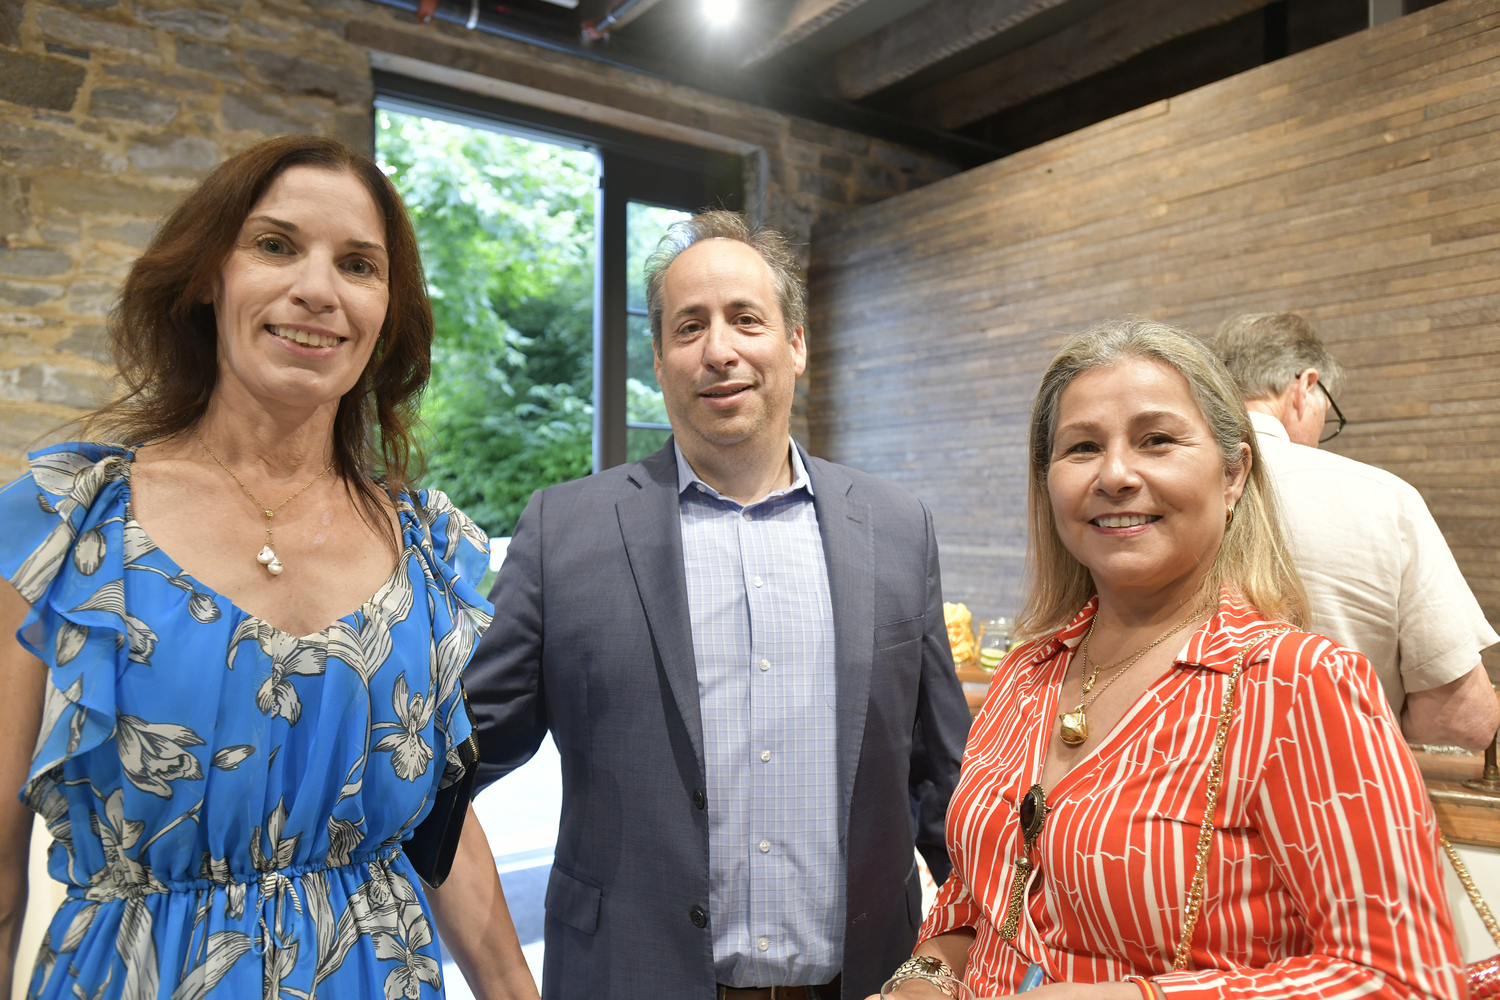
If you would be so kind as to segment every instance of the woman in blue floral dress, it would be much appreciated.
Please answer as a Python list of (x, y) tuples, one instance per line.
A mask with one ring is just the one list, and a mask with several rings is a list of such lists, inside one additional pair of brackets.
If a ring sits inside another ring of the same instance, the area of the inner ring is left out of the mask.
[(127, 279), (112, 331), (123, 397), (91, 417), (90, 430), (133, 445), (67, 444), (33, 453), (29, 474), (0, 490), (0, 684), (8, 694), (0, 706), (0, 982), (8, 982), (25, 894), (25, 860), (33, 810), (51, 830), (50, 874), (68, 888), (37, 959), (27, 995), (42, 998), (410, 998), (442, 996), (438, 929), (479, 996), (536, 999), (482, 832), (470, 811), (451, 878), (443, 890), (425, 889), (401, 850), (440, 789), (462, 775), (456, 748), (470, 733), (458, 679), (493, 609), (474, 588), (486, 560), (486, 536), (439, 492), (410, 490), (412, 404), (426, 380), (432, 325), (413, 233), (395, 191), (373, 163), (331, 140), (290, 136), (256, 146), (219, 167), (167, 222)]

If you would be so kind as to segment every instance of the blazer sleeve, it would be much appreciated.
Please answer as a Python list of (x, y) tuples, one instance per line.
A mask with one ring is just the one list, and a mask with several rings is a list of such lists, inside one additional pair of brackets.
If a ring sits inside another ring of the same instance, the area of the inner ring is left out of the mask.
[(481, 789), (525, 763), (534, 755), (548, 729), (542, 663), (544, 643), (542, 558), (544, 491), (534, 492), (516, 527), (506, 557), (489, 597), (496, 612), (463, 677), (475, 723), (474, 730), (480, 753), (477, 782)]
[(946, 810), (959, 777), (961, 762), (972, 719), (955, 670), (944, 614), (937, 543), (931, 514), (923, 503), (926, 541), (926, 593), (921, 676), (909, 779), (916, 820), (915, 842), (937, 884), (944, 884), (951, 870), (944, 829)]

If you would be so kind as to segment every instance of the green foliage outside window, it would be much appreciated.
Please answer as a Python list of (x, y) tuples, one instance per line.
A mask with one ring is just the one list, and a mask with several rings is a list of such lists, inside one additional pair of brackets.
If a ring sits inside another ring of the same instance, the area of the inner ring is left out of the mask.
[(443, 490), (491, 535), (509, 535), (533, 490), (588, 474), (592, 459), (592, 345), (595, 159), (591, 153), (381, 109), (377, 116), (378, 161), (404, 197), (418, 235), (436, 322), (432, 380), (422, 403), (428, 471), (424, 483)]
[[(626, 210), (627, 285), (627, 422), (663, 424), (669, 422), (663, 396), (653, 372), (654, 351), (648, 315), (645, 274), (645, 262), (673, 222), (690, 218), (690, 213), (631, 201)], [(631, 427), (627, 430), (627, 458), (632, 461), (644, 458), (660, 448), (670, 435), (669, 431)]]

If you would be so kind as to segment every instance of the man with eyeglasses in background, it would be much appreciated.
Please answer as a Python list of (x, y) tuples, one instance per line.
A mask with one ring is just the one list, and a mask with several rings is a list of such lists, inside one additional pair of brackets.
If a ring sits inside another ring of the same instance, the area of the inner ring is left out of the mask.
[(1285, 524), (1311, 604), (1310, 628), (1368, 656), (1408, 742), (1485, 749), (1500, 726), (1500, 705), (1479, 655), (1500, 638), (1484, 616), (1419, 492), (1393, 473), (1317, 448), (1343, 430), (1345, 421), (1331, 393), (1342, 385), (1344, 372), (1305, 319), (1293, 313), (1262, 313), (1234, 316), (1220, 325), (1213, 345), (1238, 384), (1256, 431), (1259, 454), (1277, 486)]

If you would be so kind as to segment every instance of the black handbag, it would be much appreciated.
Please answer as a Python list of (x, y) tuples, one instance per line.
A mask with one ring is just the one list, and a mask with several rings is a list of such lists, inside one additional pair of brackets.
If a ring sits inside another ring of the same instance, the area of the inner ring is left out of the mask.
[(455, 748), (465, 773), (458, 779), (437, 792), (430, 813), (415, 829), (404, 847), (404, 852), (418, 875), (429, 888), (439, 888), (448, 877), (456, 855), (476, 778), (479, 753), (476, 741), (472, 733), (473, 719), (466, 692), (461, 689), (461, 700), (472, 731), (469, 737)]

